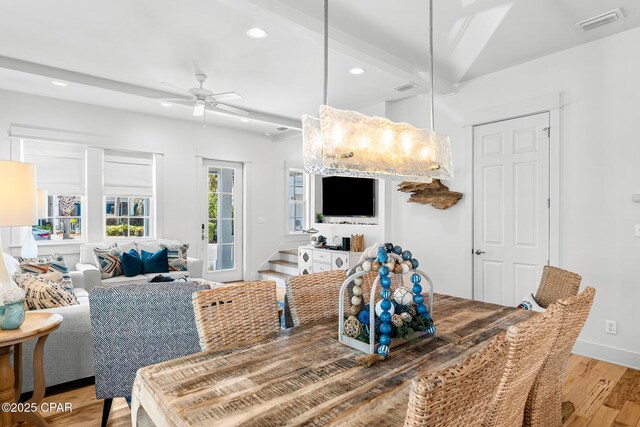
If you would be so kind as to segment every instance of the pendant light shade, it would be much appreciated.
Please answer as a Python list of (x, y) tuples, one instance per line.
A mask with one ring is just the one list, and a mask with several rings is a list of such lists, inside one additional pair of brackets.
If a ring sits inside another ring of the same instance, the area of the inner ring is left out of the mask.
[[(449, 137), (433, 131), (433, 84), (431, 90), (431, 129), (420, 129), (406, 123), (397, 123), (382, 117), (370, 117), (354, 111), (338, 110), (327, 105), (328, 23), (328, 1), (325, 0), (325, 21), (324, 54), (325, 64), (324, 87), (324, 105), (320, 106), (319, 118), (306, 115), (302, 116), (303, 134), (303, 158), (305, 171), (309, 173), (329, 175), (344, 175), (358, 177), (376, 177), (429, 182), (435, 179), (449, 180), (453, 178), (453, 171)], [(430, 39), (431, 82), (433, 82), (432, 53), (432, 36)], [(429, 20), (432, 28), (432, 12)], [(430, 12), (433, 7), (430, 1)]]
[(405, 123), (396, 123), (384, 118), (367, 116), (357, 112), (340, 110), (324, 105), (320, 107), (320, 119), (303, 115), (304, 165), (307, 172), (314, 173), (374, 177), (388, 177), (421, 181), (430, 181), (435, 178), (442, 179), (451, 179), (453, 175), (449, 141), (448, 137), (430, 130), (417, 128)]

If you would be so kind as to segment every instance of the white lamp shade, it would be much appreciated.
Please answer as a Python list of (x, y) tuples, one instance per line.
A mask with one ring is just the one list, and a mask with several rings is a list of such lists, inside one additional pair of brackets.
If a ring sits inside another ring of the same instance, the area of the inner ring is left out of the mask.
[(47, 190), (38, 189), (37, 192), (38, 219), (47, 218), (48, 216), (48, 194)]
[(37, 223), (37, 198), (36, 175), (36, 167), (31, 164), (13, 161), (0, 161), (0, 226), (23, 226), (32, 225)]

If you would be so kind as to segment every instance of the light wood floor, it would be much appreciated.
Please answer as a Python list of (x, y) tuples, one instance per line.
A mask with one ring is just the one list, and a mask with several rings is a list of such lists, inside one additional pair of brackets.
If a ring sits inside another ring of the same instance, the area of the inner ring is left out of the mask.
[[(563, 412), (566, 426), (619, 427), (631, 426), (640, 427), (640, 371), (626, 368), (617, 365), (580, 356), (573, 355), (569, 360), (563, 393), (564, 397)], [(72, 390), (62, 392), (45, 397), (46, 402), (69, 402), (74, 406), (71, 413), (50, 414), (47, 419), (51, 426), (78, 427), (92, 427), (100, 425), (102, 410), (102, 401), (95, 400), (95, 390), (93, 384)], [(114, 399), (109, 423), (109, 427), (126, 427), (131, 425), (129, 408), (124, 399)]]

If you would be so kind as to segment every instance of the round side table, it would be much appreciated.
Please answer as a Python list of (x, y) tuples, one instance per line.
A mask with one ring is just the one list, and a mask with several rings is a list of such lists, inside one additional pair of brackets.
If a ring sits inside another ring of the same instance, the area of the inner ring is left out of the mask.
[[(28, 312), (20, 328), (13, 330), (0, 330), (0, 405), (7, 403), (11, 404), (17, 402), (21, 394), (22, 386), (22, 343), (29, 340), (37, 339), (33, 357), (34, 383), (33, 397), (27, 403), (39, 406), (45, 392), (45, 384), (43, 360), (43, 349), (48, 335), (58, 328), (63, 319), (62, 315), (51, 313)], [(10, 426), (15, 422), (26, 422), (38, 426), (44, 426), (48, 425), (40, 413), (36, 412), (7, 412), (0, 409), (0, 427)], [(10, 358), (13, 352), (13, 368), (11, 367)]]

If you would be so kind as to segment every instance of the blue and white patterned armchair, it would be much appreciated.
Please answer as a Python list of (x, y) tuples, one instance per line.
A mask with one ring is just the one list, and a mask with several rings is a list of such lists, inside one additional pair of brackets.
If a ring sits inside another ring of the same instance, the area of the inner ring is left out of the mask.
[(90, 312), (94, 352), (96, 396), (99, 399), (105, 399), (102, 424), (106, 425), (113, 397), (130, 397), (136, 373), (139, 368), (201, 351), (195, 323), (192, 302), (192, 294), (198, 290), (208, 289), (208, 285), (183, 282), (164, 283), (128, 284), (106, 288), (97, 287), (89, 294)]

